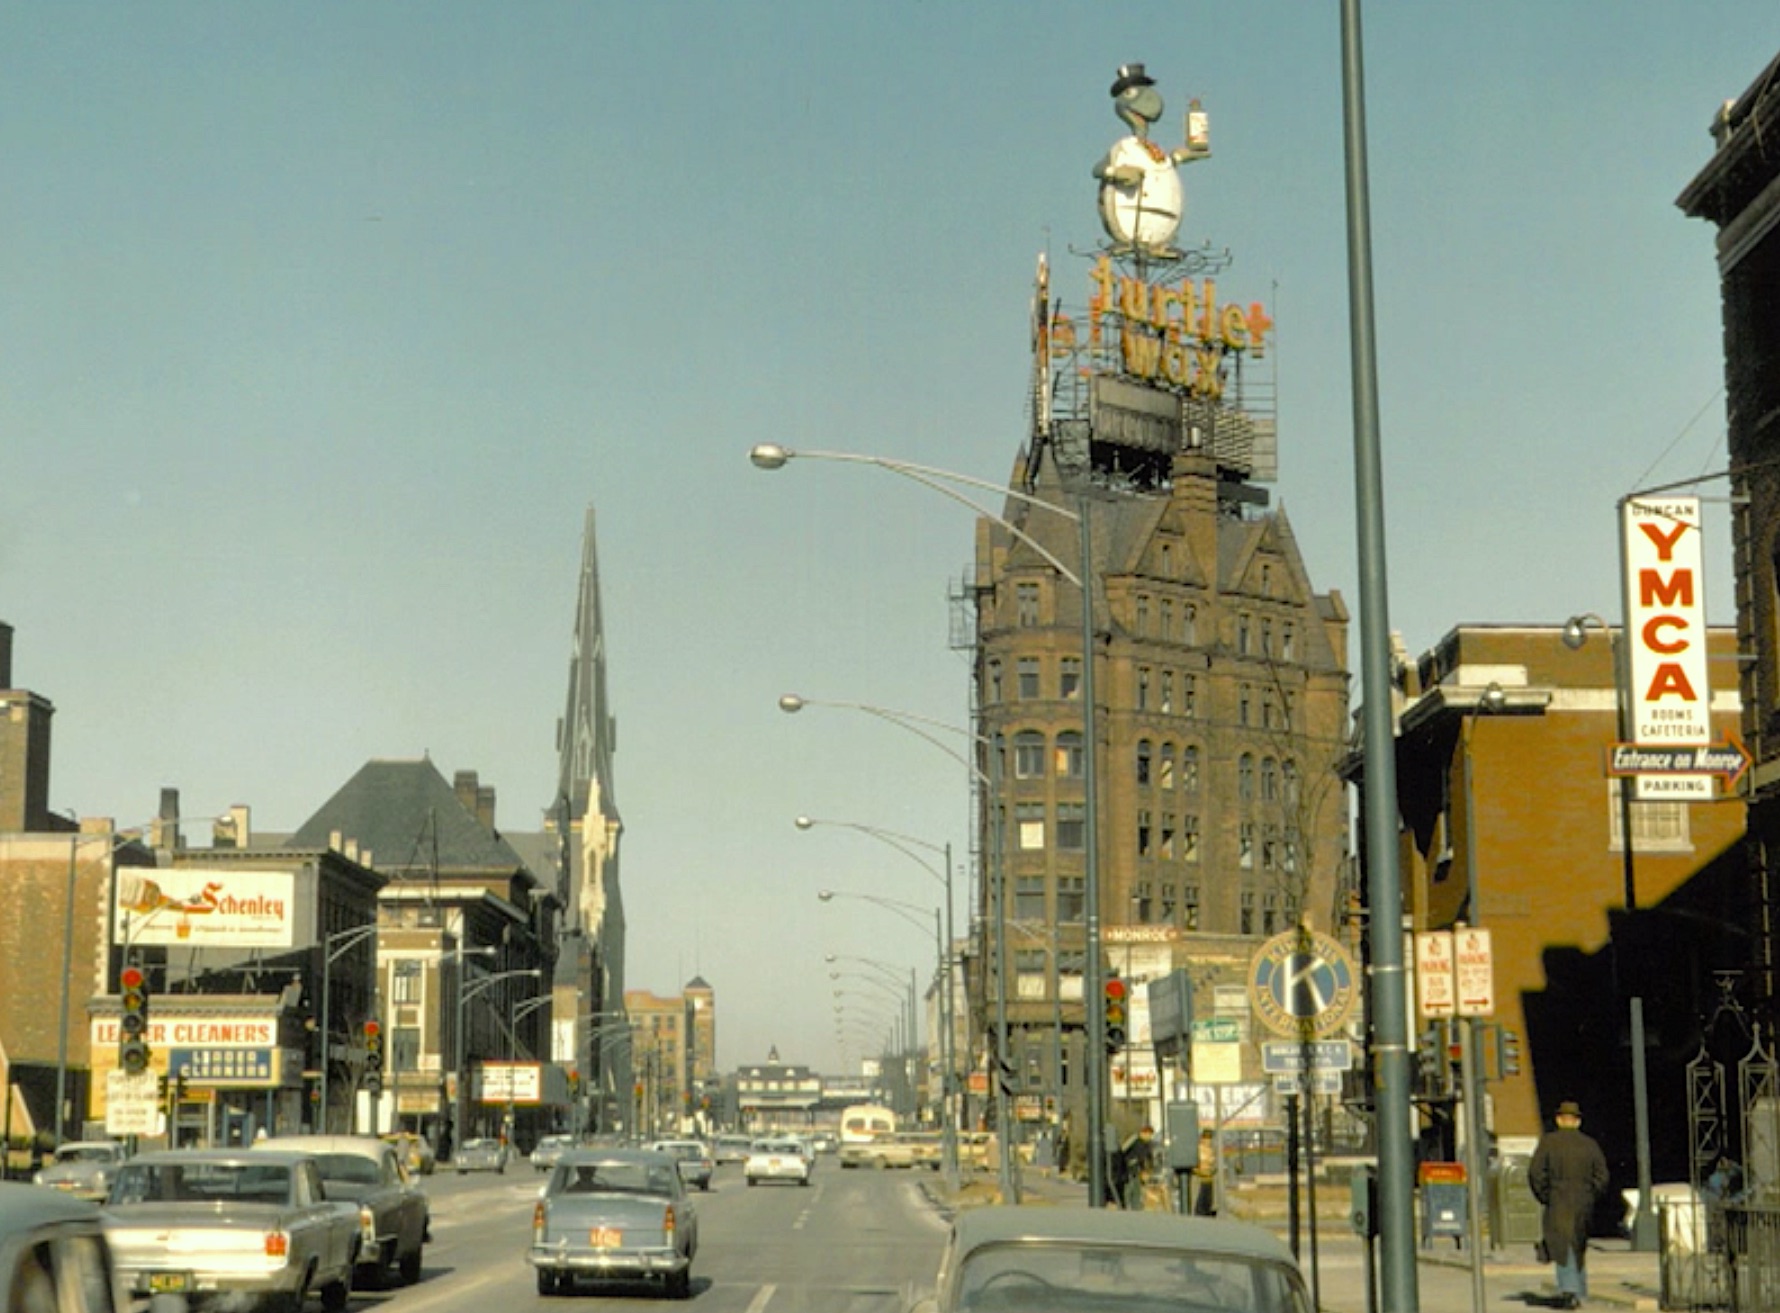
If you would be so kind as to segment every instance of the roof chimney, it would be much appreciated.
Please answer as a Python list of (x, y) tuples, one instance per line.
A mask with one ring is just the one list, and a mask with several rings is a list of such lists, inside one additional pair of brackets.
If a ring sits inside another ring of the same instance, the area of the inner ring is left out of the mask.
[(461, 770), (454, 773), (453, 784), (454, 794), (461, 805), (473, 814), (477, 811), (479, 775), (473, 770)]
[(475, 807), (476, 816), (483, 826), (493, 833), (495, 826), (495, 788), (491, 786), (482, 786), (477, 789)]
[(0, 621), (0, 689), (12, 690), (12, 667), (13, 627), (9, 624)]

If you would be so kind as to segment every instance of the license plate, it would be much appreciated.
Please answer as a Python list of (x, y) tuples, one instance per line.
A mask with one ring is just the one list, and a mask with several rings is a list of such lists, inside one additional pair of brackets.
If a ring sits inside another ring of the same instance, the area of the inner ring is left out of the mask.
[(614, 1249), (622, 1246), (622, 1232), (620, 1228), (603, 1227), (592, 1229), (590, 1233), (590, 1242), (594, 1247), (604, 1249)]
[(191, 1289), (191, 1274), (184, 1272), (153, 1272), (148, 1274), (147, 1288), (150, 1294), (183, 1293)]

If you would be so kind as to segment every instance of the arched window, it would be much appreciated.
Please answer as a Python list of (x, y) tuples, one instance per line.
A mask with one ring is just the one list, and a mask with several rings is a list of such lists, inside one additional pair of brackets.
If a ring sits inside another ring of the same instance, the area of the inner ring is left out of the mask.
[(1239, 798), (1245, 801), (1252, 800), (1254, 792), (1254, 759), (1251, 754), (1245, 753), (1239, 758), (1238, 771), (1238, 790)]
[(1173, 789), (1175, 781), (1175, 746), (1171, 743), (1165, 743), (1160, 747), (1158, 787), (1165, 789)]
[(1261, 763), (1261, 799), (1270, 803), (1278, 798), (1277, 764), (1272, 757), (1264, 757)]
[(1060, 779), (1080, 779), (1084, 773), (1083, 737), (1079, 731), (1064, 731), (1057, 736), (1054, 756), (1055, 766), (1054, 774)]
[(1043, 778), (1045, 771), (1045, 739), (1042, 733), (1035, 731), (1022, 731), (1014, 735), (1014, 774), (1017, 779), (1028, 779)]
[(1148, 739), (1138, 741), (1136, 749), (1136, 782), (1139, 786), (1152, 784), (1152, 745)]

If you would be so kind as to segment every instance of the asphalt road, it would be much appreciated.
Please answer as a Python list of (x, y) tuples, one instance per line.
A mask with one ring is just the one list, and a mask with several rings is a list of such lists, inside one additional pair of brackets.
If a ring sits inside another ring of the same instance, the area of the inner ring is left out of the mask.
[[(685, 1306), (703, 1313), (901, 1313), (920, 1294), (929, 1293), (947, 1226), (920, 1190), (922, 1178), (908, 1172), (841, 1171), (831, 1157), (823, 1157), (808, 1188), (786, 1185), (745, 1186), (739, 1165), (720, 1166), (710, 1193), (692, 1193), (699, 1219), (699, 1245), (693, 1268), (693, 1295)], [(537, 1295), (533, 1270), (526, 1262), (532, 1211), (543, 1176), (516, 1165), (503, 1174), (435, 1175), (424, 1180), (432, 1205), (434, 1241), (427, 1246), (421, 1282), (411, 1287), (354, 1293), (352, 1313), (489, 1313), (537, 1308), (562, 1313), (583, 1301), (596, 1301), (601, 1310), (643, 1306), (673, 1307), (654, 1285), (579, 1286), (576, 1296), (543, 1298)]]

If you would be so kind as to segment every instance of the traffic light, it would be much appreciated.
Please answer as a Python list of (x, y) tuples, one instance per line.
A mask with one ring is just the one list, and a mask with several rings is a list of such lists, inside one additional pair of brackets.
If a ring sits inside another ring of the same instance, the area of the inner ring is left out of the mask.
[(1127, 1009), (1128, 987), (1125, 981), (1115, 976), (1107, 979), (1104, 988), (1104, 1038), (1106, 1050), (1110, 1055), (1124, 1049), (1127, 1037)]
[(364, 1023), (363, 1034), (365, 1063), (363, 1085), (365, 1091), (374, 1096), (381, 1094), (383, 1085), (384, 1041), (380, 1024), (377, 1020), (369, 1020)]
[(1440, 1085), (1444, 1061), (1442, 1037), (1438, 1025), (1433, 1025), (1417, 1035), (1417, 1066), (1422, 1086), (1436, 1088)]
[(1517, 1032), (1502, 1026), (1497, 1032), (1498, 1069), (1502, 1078), (1520, 1074), (1522, 1069), (1521, 1041)]
[(119, 1064), (124, 1071), (137, 1076), (148, 1069), (150, 1053), (147, 1038), (149, 999), (146, 976), (141, 968), (127, 965), (120, 974), (121, 1002)]

